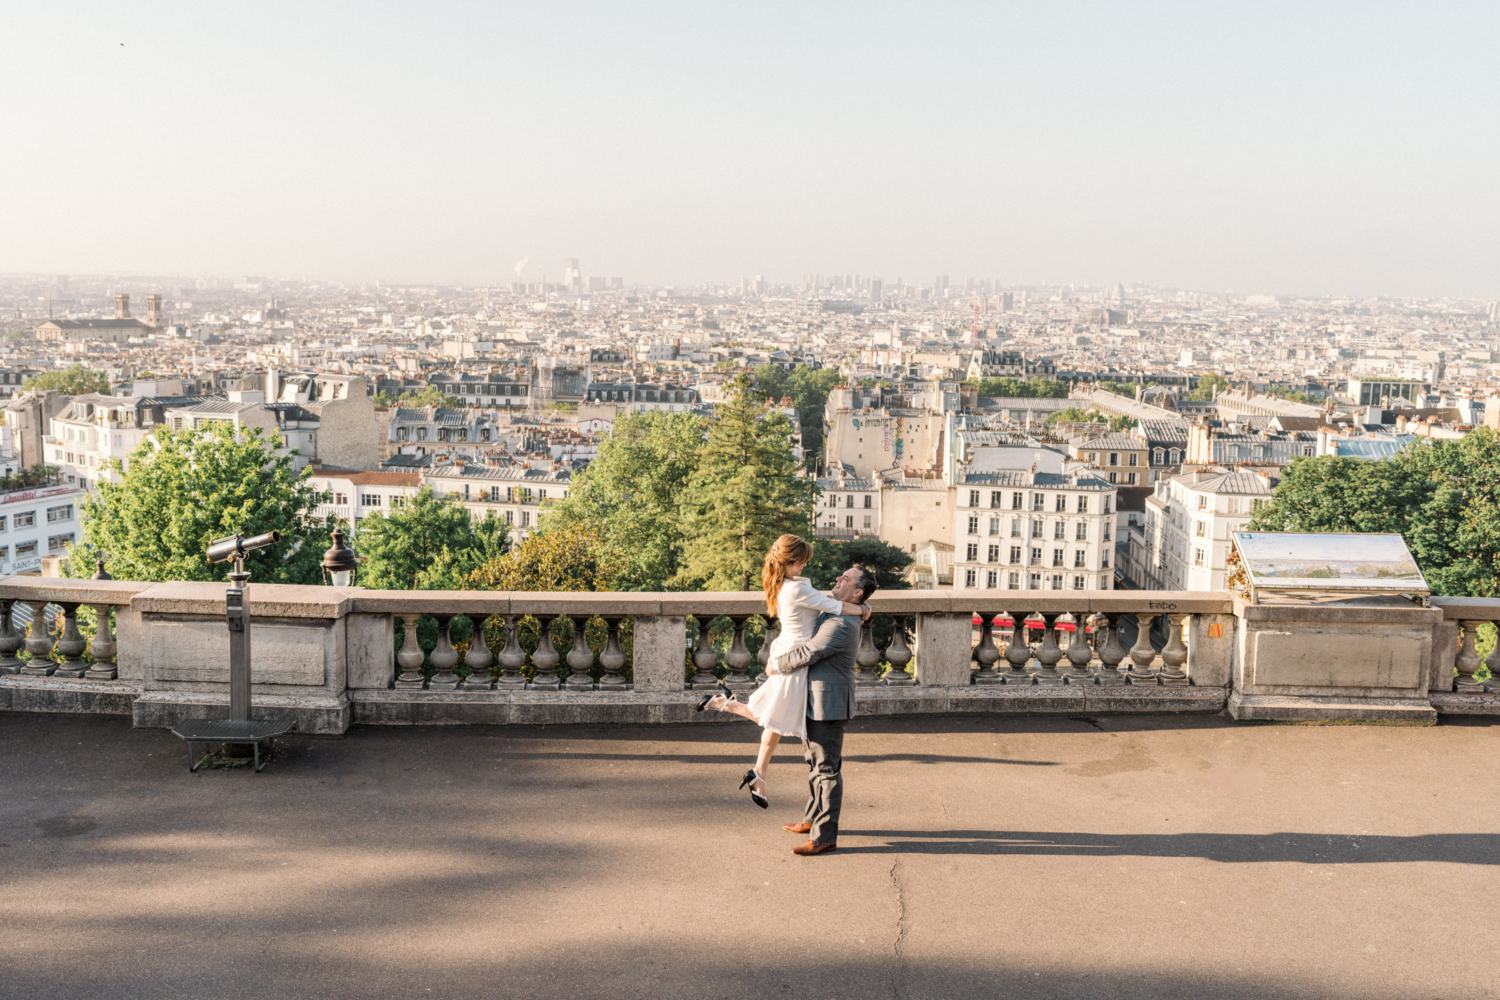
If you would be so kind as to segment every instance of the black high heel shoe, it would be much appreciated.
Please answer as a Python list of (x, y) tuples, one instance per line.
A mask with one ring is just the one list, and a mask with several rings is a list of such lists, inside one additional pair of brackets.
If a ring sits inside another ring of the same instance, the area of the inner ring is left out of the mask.
[(752, 768), (747, 770), (739, 786), (742, 790), (750, 784), (749, 793), (753, 802), (762, 809), (767, 809), (769, 805), (767, 797), (752, 786), (751, 783), (758, 780), (764, 782), (765, 779)]
[(704, 695), (696, 705), (696, 711), (702, 712), (713, 698), (717, 696), (718, 692), (711, 692)]
[(723, 694), (727, 701), (736, 701), (735, 693), (721, 680), (717, 680), (716, 683), (719, 693)]

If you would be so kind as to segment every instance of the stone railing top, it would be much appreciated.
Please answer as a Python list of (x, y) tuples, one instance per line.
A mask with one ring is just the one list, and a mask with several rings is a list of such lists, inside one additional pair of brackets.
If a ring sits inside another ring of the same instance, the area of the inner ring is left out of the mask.
[(1288, 601), (1271, 604), (1252, 604), (1236, 594), (1235, 601), (1235, 614), (1245, 621), (1266, 620), (1333, 622), (1357, 622), (1402, 620), (1415, 624), (1434, 624), (1444, 618), (1440, 608), (1425, 608), (1400, 596), (1370, 596), (1331, 601)]
[(1500, 598), (1444, 597), (1431, 597), (1430, 602), (1433, 607), (1442, 611), (1444, 620), (1482, 620), (1493, 621), (1500, 620)]
[(125, 581), (16, 576), (0, 577), (0, 599), (41, 600), (58, 603), (102, 604), (123, 606), (130, 604), (134, 596), (152, 587), (149, 583)]
[[(269, 584), (257, 584), (252, 580), (249, 587), (249, 609), (252, 617), (338, 618), (348, 613), (351, 602), (346, 591), (328, 587)], [(223, 615), (225, 608), (225, 595), (229, 584), (220, 582), (167, 582), (148, 586), (130, 601), (131, 611), (166, 614)]]

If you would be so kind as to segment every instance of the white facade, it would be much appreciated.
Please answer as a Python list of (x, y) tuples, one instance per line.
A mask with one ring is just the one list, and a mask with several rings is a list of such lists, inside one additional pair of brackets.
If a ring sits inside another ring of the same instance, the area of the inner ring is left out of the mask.
[(82, 538), (78, 503), (87, 493), (77, 486), (60, 485), (15, 491), (0, 495), (0, 575), (40, 572), (43, 557), (64, 555), (69, 547)]
[(1227, 559), (1231, 546), (1230, 533), (1244, 529), (1255, 509), (1271, 497), (1272, 487), (1268, 477), (1255, 472), (1196, 472), (1158, 481), (1154, 494), (1146, 500), (1142, 538), (1146, 551), (1140, 585), (1146, 589), (1209, 591), (1225, 589), (1227, 573)]
[(496, 467), (467, 463), (433, 467), (422, 474), (423, 483), (431, 486), (435, 494), (454, 498), (461, 501), (475, 521), (493, 515), (509, 523), (510, 540), (513, 545), (524, 541), (533, 533), (550, 504), (567, 498), (570, 485), (570, 471), (552, 468)]
[(822, 491), (815, 510), (815, 532), (819, 537), (842, 538), (865, 537), (880, 537), (881, 521), (881, 485), (879, 481), (841, 474), (834, 478), (818, 479), (818, 485)]
[(1110, 590), (1113, 586), (1115, 487), (1091, 472), (1069, 474), (1002, 472), (966, 475), (957, 487), (959, 500), (954, 520), (953, 587), (957, 590)]
[(309, 479), (310, 485), (327, 496), (314, 512), (317, 518), (333, 515), (345, 526), (351, 538), (356, 537), (362, 521), (372, 513), (387, 515), (398, 509), (418, 493), (422, 484), (419, 474), (381, 471), (359, 472), (334, 472), (316, 471)]

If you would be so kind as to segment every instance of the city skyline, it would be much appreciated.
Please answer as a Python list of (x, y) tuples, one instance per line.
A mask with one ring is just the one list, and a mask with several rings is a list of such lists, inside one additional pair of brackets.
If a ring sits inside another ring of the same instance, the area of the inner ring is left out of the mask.
[(528, 257), (522, 281), (560, 280), (566, 260), (641, 285), (728, 283), (759, 274), (785, 285), (838, 261), (851, 273), (927, 285), (937, 273), (1022, 286), (1115, 285), (1306, 297), (1495, 298), (1500, 204), (1484, 171), (1500, 151), (1492, 121), (1500, 87), (1484, 61), (1498, 12), (1471, 5), (1308, 10), (1290, 6), (1249, 11), (1121, 10), (1099, 4), (1046, 12), (966, 7), (713, 11), (667, 5), (571, 6), (566, 12), (490, 11), (451, 6), (203, 11), (172, 4), (144, 4), (125, 15), (100, 4), (12, 13), (13, 49), (0, 72), (22, 151), (0, 166), (0, 270), (15, 273), (298, 275), (324, 281), (505, 286)]

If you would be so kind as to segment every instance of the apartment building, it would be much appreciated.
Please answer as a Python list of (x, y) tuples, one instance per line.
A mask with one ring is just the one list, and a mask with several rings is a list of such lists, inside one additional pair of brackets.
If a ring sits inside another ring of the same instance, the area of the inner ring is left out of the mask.
[(87, 492), (76, 486), (66, 484), (22, 489), (0, 493), (0, 574), (38, 574), (41, 570), (43, 557), (63, 555), (81, 536), (78, 505)]
[(1125, 434), (1115, 433), (1075, 441), (1069, 447), (1070, 457), (1077, 461), (1084, 462), (1101, 473), (1111, 484), (1125, 486), (1145, 485), (1148, 469), (1148, 451), (1145, 441)]
[(1143, 589), (1216, 591), (1225, 587), (1232, 532), (1244, 529), (1255, 509), (1271, 497), (1275, 483), (1270, 470), (1230, 471), (1221, 468), (1193, 472), (1157, 481), (1154, 494), (1146, 499), (1139, 539), (1145, 551), (1132, 561), (1132, 571)]
[(817, 484), (822, 492), (815, 511), (815, 532), (818, 537), (849, 539), (857, 537), (880, 537), (881, 483), (877, 480), (858, 477), (849, 466), (839, 465), (831, 477), (818, 479)]
[(571, 482), (571, 471), (557, 463), (530, 467), (524, 465), (495, 467), (461, 460), (450, 464), (433, 466), (421, 474), (422, 483), (430, 486), (436, 495), (452, 497), (460, 501), (476, 520), (493, 515), (509, 523), (511, 543), (516, 545), (529, 537), (550, 505), (567, 497)]
[(1093, 470), (1075, 470), (1065, 473), (1008, 471), (963, 474), (956, 485), (960, 503), (954, 518), (953, 586), (955, 590), (1112, 590), (1116, 488)]
[(314, 512), (319, 519), (332, 515), (345, 527), (351, 538), (357, 537), (361, 524), (366, 517), (375, 512), (385, 515), (399, 509), (420, 491), (423, 482), (419, 473), (379, 471), (357, 471), (332, 468), (317, 468), (309, 478), (310, 484), (323, 495), (323, 501)]

